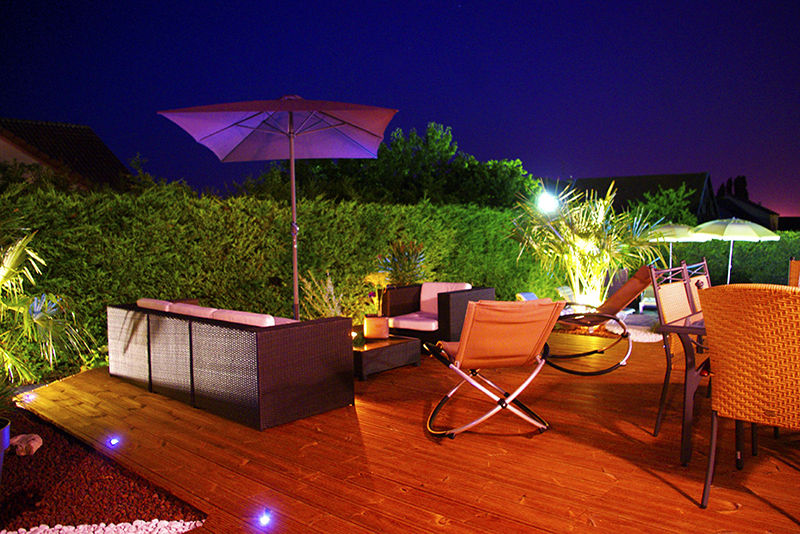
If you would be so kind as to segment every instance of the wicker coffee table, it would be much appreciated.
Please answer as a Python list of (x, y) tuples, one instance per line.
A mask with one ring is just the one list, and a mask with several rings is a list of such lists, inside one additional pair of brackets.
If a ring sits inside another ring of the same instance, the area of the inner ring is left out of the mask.
[(387, 339), (367, 339), (363, 346), (354, 346), (353, 350), (355, 375), (362, 381), (369, 375), (407, 365), (420, 366), (421, 350), (421, 343), (419, 339), (411, 337), (391, 336)]

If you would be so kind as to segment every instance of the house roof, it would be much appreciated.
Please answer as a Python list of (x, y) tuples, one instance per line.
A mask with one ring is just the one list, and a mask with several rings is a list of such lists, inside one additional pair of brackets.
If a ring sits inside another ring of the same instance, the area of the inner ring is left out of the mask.
[(576, 190), (584, 191), (593, 190), (601, 195), (605, 194), (612, 182), (614, 182), (616, 191), (614, 206), (616, 210), (628, 209), (630, 200), (644, 200), (644, 193), (658, 193), (659, 188), (666, 189), (677, 189), (684, 183), (688, 189), (694, 190), (690, 198), (690, 210), (702, 220), (707, 217), (714, 218), (716, 214), (714, 199), (709, 173), (702, 173), (667, 174), (609, 177), (585, 178), (576, 179), (570, 182)]
[(4, 118), (0, 118), (0, 136), (44, 164), (53, 168), (81, 178), (87, 186), (108, 185), (114, 188), (123, 187), (126, 182), (122, 175), (128, 175), (129, 171), (89, 126), (63, 123)]

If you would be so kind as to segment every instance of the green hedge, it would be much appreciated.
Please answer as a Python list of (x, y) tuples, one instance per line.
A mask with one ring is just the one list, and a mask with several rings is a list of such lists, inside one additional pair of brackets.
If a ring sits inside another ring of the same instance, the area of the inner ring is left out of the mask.
[[(285, 203), (242, 197), (223, 199), (211, 196), (199, 197), (180, 184), (159, 184), (136, 194), (101, 193), (71, 194), (42, 190), (2, 200), (4, 210), (23, 216), (26, 226), (39, 232), (31, 245), (48, 263), (38, 283), (42, 289), (70, 296), (91, 333), (102, 343), (105, 338), (105, 305), (133, 301), (142, 296), (158, 298), (199, 298), (205, 305), (292, 316), (290, 209)], [(511, 300), (517, 291), (527, 290), (549, 295), (556, 283), (548, 280), (527, 255), (517, 260), (518, 245), (508, 238), (513, 210), (462, 206), (434, 206), (426, 202), (409, 206), (320, 201), (302, 201), (298, 207), (300, 272), (323, 278), (328, 271), (350, 314), (359, 320), (369, 288), (362, 283), (365, 276), (377, 268), (377, 256), (387, 252), (389, 242), (400, 238), (417, 240), (425, 244), (426, 262), (433, 280), (460, 281), (496, 287), (498, 298)]]
[[(751, 242), (735, 241), (733, 247), (731, 283), (759, 283), (786, 284), (788, 279), (788, 266), (790, 257), (800, 258), (800, 232), (788, 231), (780, 231), (780, 241)], [(685, 260), (689, 263), (700, 261), (705, 257), (708, 263), (712, 284), (726, 284), (730, 246), (729, 242), (715, 240), (702, 243), (675, 243), (673, 247), (673, 263), (677, 264), (681, 260)], [(669, 252), (665, 252), (665, 260)]]
[[(288, 204), (244, 196), (222, 199), (211, 196), (200, 197), (181, 184), (158, 184), (135, 194), (100, 193), (72, 194), (41, 190), (1, 200), (5, 214), (22, 216), (26, 226), (38, 232), (32, 246), (48, 263), (38, 283), (41, 290), (68, 295), (93, 336), (103, 345), (105, 338), (105, 305), (133, 301), (142, 296), (158, 298), (199, 298), (204, 305), (292, 316), (290, 213)], [(518, 259), (518, 246), (509, 237), (514, 210), (457, 205), (437, 206), (425, 202), (414, 205), (387, 205), (303, 200), (298, 207), (300, 275), (311, 271), (318, 280), (329, 272), (348, 314), (360, 321), (369, 288), (362, 283), (365, 276), (377, 268), (377, 256), (387, 252), (390, 241), (410, 238), (424, 243), (431, 280), (464, 282), (495, 287), (499, 299), (511, 300), (517, 291), (532, 291), (542, 296), (556, 296), (554, 289), (564, 281), (541, 271), (527, 254)], [(789, 256), (800, 256), (800, 233), (781, 232), (781, 242), (735, 243), (732, 282), (786, 283)], [(728, 243), (714, 241), (706, 243), (674, 244), (674, 257), (692, 262), (707, 257), (713, 284), (725, 283)]]

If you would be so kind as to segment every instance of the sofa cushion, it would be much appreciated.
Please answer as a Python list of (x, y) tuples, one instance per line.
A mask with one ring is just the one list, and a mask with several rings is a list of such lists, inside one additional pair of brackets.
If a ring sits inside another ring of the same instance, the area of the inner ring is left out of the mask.
[(156, 310), (165, 312), (170, 311), (172, 303), (168, 301), (164, 300), (155, 299), (149, 298), (139, 298), (136, 303), (138, 307), (148, 309)]
[(291, 318), (278, 317), (274, 317), (275, 325), (279, 325), (296, 323), (301, 321), (299, 321)]
[(393, 317), (389, 317), (389, 327), (393, 328), (414, 330), (423, 331), (436, 331), (438, 328), (438, 322), (436, 314), (432, 314), (423, 312), (416, 312), (408, 314)]
[(276, 324), (275, 320), (272, 315), (249, 312), (222, 309), (218, 309), (211, 314), (212, 319), (253, 326), (265, 327), (272, 326)]
[(218, 309), (214, 308), (206, 307), (185, 303), (173, 303), (170, 308), (170, 312), (186, 315), (202, 318), (211, 318), (213, 314)]
[(421, 287), (420, 294), (420, 311), (424, 313), (432, 314), (438, 316), (438, 294), (442, 292), (449, 292), (470, 289), (472, 288), (471, 284), (467, 283), (424, 282)]

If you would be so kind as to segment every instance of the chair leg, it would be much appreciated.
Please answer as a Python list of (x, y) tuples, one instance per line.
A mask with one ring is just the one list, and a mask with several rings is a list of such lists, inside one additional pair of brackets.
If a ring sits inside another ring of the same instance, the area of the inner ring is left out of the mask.
[(773, 435), (775, 439), (777, 439), (781, 436), (780, 435), (779, 427), (775, 426), (774, 428), (773, 426)]
[[(448, 364), (449, 368), (461, 376), (462, 381), (451, 390), (448, 394), (444, 396), (430, 414), (427, 421), (427, 430), (432, 436), (453, 438), (458, 434), (467, 430), (486, 420), (500, 411), (506, 409), (536, 427), (540, 433), (548, 429), (551, 425), (516, 398), (534, 380), (544, 366), (544, 359), (540, 359), (533, 371), (521, 385), (510, 394), (484, 377), (476, 370), (471, 370), (467, 373), (452, 364)], [(481, 416), (468, 423), (458, 427), (445, 429), (434, 429), (434, 420), (447, 402), (464, 383), (468, 383), (482, 392), (493, 401), (493, 408)], [(482, 384), (485, 383), (503, 396), (500, 396)], [(480, 379), (483, 383), (476, 380)]]
[(666, 357), (666, 367), (664, 381), (662, 387), (659, 403), (659, 407), (656, 421), (653, 433), (654, 436), (658, 436), (662, 422), (665, 409), (672, 367), (672, 355), (669, 349), (669, 339), (668, 335), (664, 335), (663, 338)]
[(757, 456), (758, 452), (758, 443), (757, 426), (755, 423), (751, 423), (751, 447), (753, 456)]
[(743, 421), (737, 420), (735, 422), (735, 445), (736, 449), (735, 454), (735, 459), (737, 471), (743, 469), (743, 455), (744, 431), (744, 425)]
[(712, 410), (711, 425), (711, 437), (707, 469), (702, 497), (701, 499), (700, 508), (705, 509), (708, 503), (710, 491), (710, 487), (713, 480), (715, 465), (717, 444), (718, 422), (718, 417), (717, 412)]

